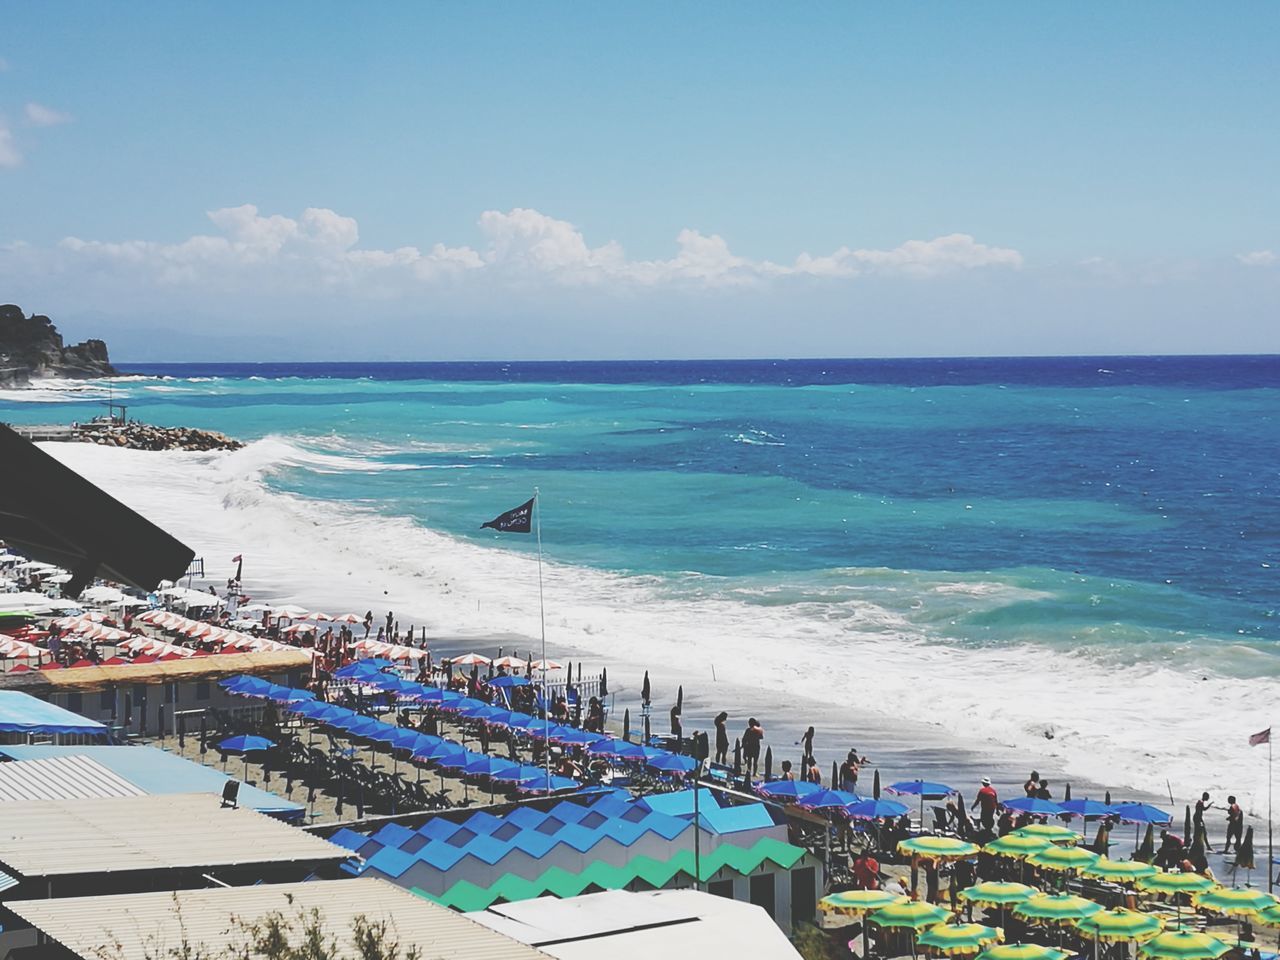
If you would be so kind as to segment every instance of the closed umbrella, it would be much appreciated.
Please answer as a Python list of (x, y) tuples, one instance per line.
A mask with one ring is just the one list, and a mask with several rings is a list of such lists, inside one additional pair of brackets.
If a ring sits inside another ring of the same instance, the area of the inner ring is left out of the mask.
[(1246, 831), (1243, 841), (1238, 844), (1235, 862), (1233, 866), (1233, 883), (1235, 871), (1243, 867), (1247, 872), (1246, 886), (1251, 879), (1251, 873), (1256, 867), (1253, 838), (1253, 827), (1249, 826)]
[(735, 778), (741, 776), (742, 770), (742, 762), (741, 739), (735, 738), (733, 757), (733, 774)]
[(651, 687), (648, 670), (646, 670), (644, 674), (641, 693), (643, 702), (647, 704), (647, 703), (651, 702)]
[(764, 777), (766, 781), (770, 781), (772, 778), (773, 756), (771, 747), (767, 747), (766, 750), (764, 764)]
[(1194, 838), (1194, 833), (1191, 809), (1190, 805), (1186, 805), (1185, 809), (1184, 824), (1184, 829), (1183, 836), (1187, 838)]
[(874, 770), (873, 785), (873, 798), (879, 800), (881, 795), (881, 784), (880, 773), (878, 769)]
[(1135, 850), (1133, 859), (1149, 863), (1154, 859), (1155, 854), (1153, 825), (1148, 824), (1146, 832), (1141, 844)]
[(623, 728), (623, 740), (630, 742), (631, 736), (631, 732), (629, 708), (624, 709)]

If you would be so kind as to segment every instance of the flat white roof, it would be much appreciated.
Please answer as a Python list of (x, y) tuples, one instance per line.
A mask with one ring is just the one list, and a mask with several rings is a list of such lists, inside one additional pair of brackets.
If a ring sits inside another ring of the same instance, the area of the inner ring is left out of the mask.
[(72, 799), (141, 796), (147, 795), (144, 790), (89, 757), (79, 754), (0, 763), (0, 800), (7, 803), (27, 800)]
[(0, 867), (24, 877), (69, 875), (139, 870), (286, 863), (319, 863), (349, 859), (350, 851), (249, 809), (222, 808), (220, 798), (209, 794), (174, 794), (113, 798), (6, 802), (0, 828)]
[(692, 890), (642, 892), (611, 891), (559, 900), (546, 897), (512, 903), (495, 904), (486, 910), (464, 915), (562, 960), (646, 960), (677, 956), (738, 956), (761, 960), (799, 960), (799, 954), (766, 912), (760, 907)]
[(301, 911), (320, 910), (323, 927), (349, 950), (352, 922), (360, 916), (373, 923), (386, 923), (389, 936), (399, 941), (402, 951), (416, 946), (424, 960), (546, 960), (546, 954), (377, 878), (338, 880), (108, 896), (17, 901), (6, 902), (5, 906), (80, 957), (98, 959), (108, 947), (110, 954), (124, 957), (167, 956), (181, 945), (184, 930), (188, 944), (208, 946), (220, 956), (223, 948), (235, 942), (243, 923), (252, 923), (277, 910), (290, 920)]

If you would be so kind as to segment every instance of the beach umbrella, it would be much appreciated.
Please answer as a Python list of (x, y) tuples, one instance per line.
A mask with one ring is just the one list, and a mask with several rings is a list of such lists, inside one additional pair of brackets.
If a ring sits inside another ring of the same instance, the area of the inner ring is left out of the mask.
[(1139, 945), (1139, 956), (1152, 958), (1152, 960), (1215, 960), (1232, 949), (1228, 944), (1207, 934), (1178, 931), (1165, 931)]
[(247, 758), (249, 753), (269, 750), (277, 746), (274, 742), (263, 737), (247, 735), (232, 736), (218, 743), (218, 747), (224, 754), (224, 770), (226, 762), (225, 755), (229, 753), (241, 753), (244, 763), (244, 779), (247, 779)]
[(765, 780), (768, 781), (772, 779), (773, 756), (771, 747), (767, 747), (765, 756), (764, 765), (765, 765), (764, 776)]
[(1041, 894), (1014, 906), (1013, 911), (1020, 916), (1033, 922), (1048, 923), (1060, 923), (1074, 920), (1089, 916), (1102, 910), (1102, 906), (1094, 901), (1070, 894)]
[(1099, 817), (1111, 813), (1111, 807), (1105, 803), (1087, 798), (1075, 799), (1066, 799), (1059, 805), (1063, 811), (1073, 816), (1092, 817)]
[(629, 742), (631, 738), (631, 732), (629, 708), (624, 709), (623, 728), (623, 740)]
[(962, 794), (957, 791), (956, 798), (956, 808), (958, 812), (958, 831), (962, 837), (970, 835), (972, 828), (971, 821), (969, 815), (969, 809), (966, 805)]
[(1171, 815), (1156, 807), (1143, 803), (1127, 803), (1114, 806), (1111, 812), (1119, 816), (1122, 821), (1131, 823), (1166, 824), (1171, 823)]
[(1064, 793), (1064, 802), (1070, 802), (1072, 799), (1071, 790), (1071, 786), (1069, 782), (1065, 784)]
[(519, 765), (508, 760), (484, 754), (469, 757), (462, 768), (465, 773), (480, 776), (492, 776), (498, 773), (519, 769)]
[(607, 667), (602, 668), (599, 686), (599, 696), (602, 701), (608, 697), (608, 686)]
[(1095, 839), (1090, 843), (1090, 848), (1101, 856), (1107, 856), (1110, 848), (1110, 837), (1111, 828), (1109, 820), (1104, 820), (1099, 826), (1095, 834)]
[(900, 817), (908, 812), (907, 806), (894, 800), (867, 799), (847, 807), (848, 815), (860, 819), (871, 819), (894, 818)]
[(1028, 858), (1027, 863), (1040, 868), (1061, 872), (1077, 872), (1099, 860), (1098, 855), (1082, 848), (1052, 846)]
[(986, 844), (982, 849), (984, 853), (1012, 859), (1025, 859), (1053, 846), (1052, 842), (1042, 838), (1027, 836), (1016, 836), (1011, 833)]
[(1149, 893), (1177, 894), (1184, 893), (1188, 894), (1203, 892), (1216, 886), (1216, 882), (1200, 874), (1190, 873), (1178, 873), (1158, 872), (1151, 875), (1137, 878), (1134, 885), (1139, 889)]
[(881, 784), (880, 773), (878, 769), (874, 770), (873, 785), (873, 798), (878, 800), (881, 795)]
[(1278, 902), (1274, 896), (1263, 891), (1247, 888), (1234, 888), (1216, 887), (1194, 894), (1193, 901), (1198, 908), (1229, 916), (1246, 917), (1260, 910), (1277, 905)]
[(1013, 831), (1011, 835), (1040, 837), (1056, 844), (1076, 844), (1081, 838), (1079, 834), (1067, 828), (1053, 824), (1046, 824), (1035, 823)]
[(472, 666), (487, 665), (490, 663), (490, 659), (476, 653), (468, 653), (461, 656), (448, 658), (453, 665)]
[(1041, 816), (1060, 816), (1064, 814), (1063, 808), (1053, 801), (1034, 797), (1021, 797), (1001, 803), (1005, 809), (1028, 813)]
[(1135, 861), (1115, 861), (1105, 857), (1100, 857), (1080, 872), (1087, 877), (1115, 882), (1135, 881), (1142, 878), (1152, 876), (1157, 872), (1156, 868), (1148, 864)]
[(648, 704), (651, 700), (651, 686), (649, 676), (649, 672), (646, 670), (644, 674), (641, 693), (643, 702)]
[(907, 901), (890, 905), (870, 915), (868, 920), (884, 928), (899, 928), (919, 931), (938, 924), (950, 917), (949, 911), (930, 903), (915, 901)]
[(900, 841), (897, 846), (897, 851), (905, 855), (923, 857), (936, 860), (962, 859), (976, 855), (981, 850), (977, 845), (950, 837), (920, 836)]
[(506, 689), (531, 685), (531, 681), (526, 678), (513, 675), (503, 675), (488, 681), (489, 686), (501, 689)]
[(919, 934), (917, 938), (917, 945), (945, 956), (961, 956), (975, 954), (1003, 939), (1003, 930), (975, 923), (958, 923), (956, 924), (941, 924), (932, 927)]
[(833, 760), (831, 768), (831, 777), (830, 782), (832, 789), (836, 789), (839, 785), (839, 776), (838, 772), (839, 766), (837, 762)]
[(888, 789), (895, 794), (920, 796), (920, 825), (922, 830), (924, 826), (924, 803), (926, 799), (939, 799), (947, 796), (955, 792), (952, 788), (944, 784), (920, 780), (911, 780), (891, 784)]
[(439, 761), (467, 753), (466, 749), (461, 744), (447, 740), (442, 740), (424, 751), (416, 753), (412, 759), (423, 761)]
[(496, 668), (517, 669), (525, 666), (525, 661), (515, 656), (503, 656), (491, 661), (491, 665)]
[(855, 794), (845, 791), (825, 789), (819, 789), (818, 791), (806, 795), (800, 799), (800, 805), (810, 809), (844, 809), (862, 800)]
[(985, 881), (960, 891), (959, 897), (969, 902), (987, 906), (1007, 907), (1027, 901), (1040, 893), (1036, 888), (1020, 883), (997, 881)]
[(1256, 868), (1253, 837), (1254, 831), (1251, 825), (1246, 831), (1243, 841), (1238, 846), (1236, 855), (1235, 868), (1244, 868), (1249, 871)]
[(1280, 927), (1280, 906), (1270, 906), (1254, 913), (1253, 917), (1255, 921), (1263, 925), (1274, 927)]
[(1065, 951), (1047, 946), (1036, 944), (1004, 944), (992, 947), (978, 955), (974, 960), (1065, 960), (1070, 955)]
[(818, 905), (821, 912), (840, 915), (859, 916), (884, 909), (890, 906), (909, 902), (906, 896), (879, 889), (873, 890), (852, 890), (831, 894), (823, 898)]
[(676, 709), (677, 713), (682, 713), (683, 703), (683, 686), (682, 684), (678, 686), (678, 691), (676, 705)]
[(1145, 862), (1151, 862), (1155, 857), (1153, 826), (1149, 824), (1142, 842), (1135, 850), (1133, 859)]
[(685, 773), (693, 772), (698, 762), (691, 757), (668, 753), (664, 755), (649, 759), (646, 764), (653, 769), (666, 772)]
[(647, 744), (651, 739), (651, 720), (650, 716), (646, 715), (643, 718), (643, 742)]
[(1164, 922), (1155, 915), (1122, 908), (1097, 911), (1089, 916), (1073, 921), (1073, 925), (1084, 937), (1101, 942), (1143, 941), (1158, 935), (1164, 928)]
[(1192, 822), (1192, 815), (1190, 805), (1185, 805), (1184, 828), (1183, 837), (1194, 837), (1194, 832)]
[(759, 788), (759, 792), (772, 799), (784, 799), (794, 801), (818, 792), (822, 789), (814, 784), (802, 781), (777, 780), (766, 783)]
[(733, 756), (733, 773), (734, 777), (740, 776), (742, 771), (742, 763), (741, 738), (735, 738)]

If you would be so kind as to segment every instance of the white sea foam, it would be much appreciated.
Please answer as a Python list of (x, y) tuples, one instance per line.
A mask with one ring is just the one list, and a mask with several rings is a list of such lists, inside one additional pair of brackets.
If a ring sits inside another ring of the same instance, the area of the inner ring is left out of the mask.
[[(1036, 643), (975, 648), (948, 643), (916, 620), (899, 587), (890, 588), (903, 609), (893, 610), (847, 588), (824, 591), (825, 600), (693, 574), (670, 579), (615, 574), (550, 562), (544, 566), (549, 639), (557, 645), (588, 653), (622, 680), (659, 665), (667, 682), (709, 688), (714, 670), (716, 700), (749, 706), (784, 695), (819, 724), (862, 710), (885, 718), (914, 717), (934, 723), (937, 741), (994, 750), (1001, 745), (1034, 754), (1067, 778), (1086, 778), (1115, 787), (1162, 792), (1166, 776), (1179, 796), (1229, 789), (1254, 808), (1265, 801), (1265, 766), (1246, 744), (1246, 735), (1266, 727), (1280, 684), (1274, 676), (1246, 678), (1188, 669), (1182, 657), (1119, 663), (1096, 657), (1087, 645), (1073, 651)], [(269, 438), (232, 453), (148, 453), (87, 445), (47, 444), (44, 448), (194, 546), (214, 576), (243, 551), (249, 584), (269, 585), (275, 597), (336, 613), (393, 610), (401, 624), (425, 625), (430, 632), (482, 637), (511, 633), (538, 636), (534, 560), (527, 555), (456, 540), (402, 518), (384, 517), (355, 505), (324, 503), (271, 491), (262, 478), (282, 464), (324, 469), (365, 469), (368, 462), (312, 452), (280, 438)], [(1024, 599), (1021, 591), (995, 589), (985, 580), (962, 590), (918, 579), (921, 604), (932, 595), (987, 610)]]

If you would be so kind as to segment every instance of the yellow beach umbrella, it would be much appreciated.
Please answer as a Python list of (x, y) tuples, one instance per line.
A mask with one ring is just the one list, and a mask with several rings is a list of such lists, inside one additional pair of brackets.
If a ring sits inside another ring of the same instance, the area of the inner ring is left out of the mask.
[(1144, 941), (1161, 933), (1164, 927), (1163, 921), (1154, 915), (1121, 908), (1099, 911), (1088, 916), (1071, 922), (1084, 937), (1105, 942)]
[(1167, 931), (1152, 938), (1139, 946), (1139, 956), (1160, 960), (1215, 960), (1232, 949), (1230, 945), (1207, 934)]
[(985, 948), (1000, 942), (1003, 938), (1003, 930), (975, 923), (961, 923), (959, 924), (939, 924), (928, 929), (918, 935), (917, 944), (933, 953), (948, 956), (964, 956), (978, 953)]
[(1104, 880), (1116, 882), (1132, 881), (1155, 875), (1158, 871), (1154, 866), (1137, 861), (1116, 861), (1102, 857), (1080, 871), (1084, 876)]
[(1098, 855), (1082, 848), (1051, 846), (1026, 859), (1028, 863), (1039, 868), (1062, 872), (1072, 872), (1079, 871), (1091, 865), (1099, 859)]
[(979, 846), (955, 838), (932, 836), (920, 836), (898, 842), (897, 851), (905, 855), (924, 857), (938, 860), (961, 859), (977, 855), (980, 851)]
[(889, 928), (905, 928), (918, 931), (945, 921), (951, 915), (947, 910), (926, 902), (910, 901), (903, 903), (891, 905), (870, 915), (868, 919), (879, 926)]
[(1028, 836), (1017, 836), (1011, 833), (988, 843), (982, 848), (983, 852), (991, 855), (1017, 859), (1024, 859), (1049, 848), (1053, 844), (1049, 840), (1041, 838)]
[(907, 896), (883, 890), (853, 890), (828, 895), (819, 901), (819, 909), (826, 913), (855, 916), (860, 916), (866, 913), (880, 910), (893, 905), (908, 902)]
[(1070, 845), (1077, 843), (1082, 839), (1080, 834), (1060, 825), (1035, 823), (1012, 831), (1011, 835), (1035, 837), (1048, 840), (1054, 843)]
[(1004, 907), (1024, 902), (1041, 893), (1035, 888), (1022, 883), (995, 881), (985, 881), (960, 891), (959, 897), (969, 902), (982, 905)]
[(1034, 944), (1022, 944), (1003, 944), (989, 949), (978, 955), (977, 960), (1065, 960), (1070, 955), (1065, 951), (1051, 947)]
[(1242, 889), (1219, 888), (1199, 892), (1193, 897), (1196, 907), (1229, 916), (1248, 917), (1265, 908), (1276, 906), (1278, 902), (1275, 897), (1263, 891), (1246, 888)]
[(1273, 905), (1254, 912), (1254, 917), (1255, 921), (1263, 925), (1275, 927), (1280, 927), (1280, 905)]
[(1216, 887), (1216, 882), (1204, 876), (1194, 873), (1172, 873), (1161, 872), (1139, 878), (1135, 884), (1142, 891), (1153, 893), (1196, 893)]
[(1085, 898), (1069, 894), (1042, 894), (1014, 906), (1014, 912), (1025, 919), (1041, 923), (1062, 923), (1089, 916), (1102, 910), (1102, 905)]

